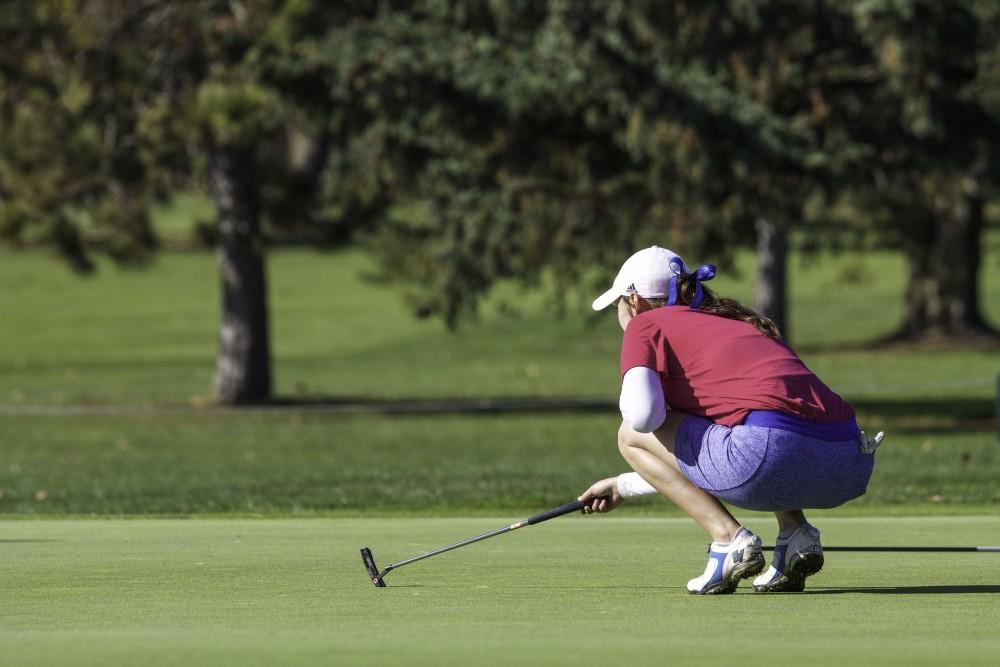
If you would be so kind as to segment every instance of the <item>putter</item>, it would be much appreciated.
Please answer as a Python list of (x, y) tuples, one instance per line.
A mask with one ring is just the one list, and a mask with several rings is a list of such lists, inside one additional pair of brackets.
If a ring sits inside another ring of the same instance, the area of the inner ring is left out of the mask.
[(391, 570), (455, 549), (521, 528), (539, 523), (580, 510), (584, 507), (585, 502), (577, 500), (535, 515), (526, 519), (438, 549), (427, 553), (409, 558), (389, 565), (380, 572), (374, 560), (371, 550), (367, 546), (360, 549), (363, 562), (373, 584), (377, 587), (387, 587), (384, 578)]

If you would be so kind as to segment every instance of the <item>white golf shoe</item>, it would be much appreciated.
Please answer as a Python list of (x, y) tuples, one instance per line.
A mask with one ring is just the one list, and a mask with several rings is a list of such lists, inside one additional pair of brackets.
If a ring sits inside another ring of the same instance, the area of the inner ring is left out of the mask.
[(819, 530), (807, 523), (797, 527), (789, 537), (777, 539), (771, 564), (767, 571), (753, 581), (754, 590), (758, 592), (799, 592), (804, 590), (806, 577), (816, 574), (823, 567), (824, 559)]
[(754, 576), (764, 570), (765, 562), (761, 548), (761, 539), (742, 527), (729, 545), (720, 545), (714, 542), (708, 546), (709, 558), (705, 571), (700, 577), (690, 580), (687, 585), (688, 592), (692, 594), (723, 594), (735, 592), (740, 580)]

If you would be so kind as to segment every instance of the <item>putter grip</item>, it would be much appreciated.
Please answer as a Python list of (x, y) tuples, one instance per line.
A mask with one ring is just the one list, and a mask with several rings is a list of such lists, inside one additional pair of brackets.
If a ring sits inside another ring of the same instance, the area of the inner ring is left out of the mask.
[(582, 501), (576, 500), (535, 515), (523, 521), (525, 525), (532, 525), (552, 519), (560, 516), (582, 510), (585, 503)]

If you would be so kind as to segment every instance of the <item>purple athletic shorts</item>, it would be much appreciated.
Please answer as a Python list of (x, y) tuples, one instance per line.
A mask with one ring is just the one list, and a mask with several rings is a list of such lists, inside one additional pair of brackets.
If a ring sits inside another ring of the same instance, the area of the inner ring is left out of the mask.
[(772, 412), (753, 412), (744, 424), (729, 428), (696, 416), (687, 416), (680, 425), (675, 446), (675, 454), (682, 472), (689, 481), (722, 501), (744, 509), (770, 511), (836, 507), (863, 495), (873, 472), (874, 456), (860, 452), (860, 433), (854, 420), (837, 424), (821, 424)]

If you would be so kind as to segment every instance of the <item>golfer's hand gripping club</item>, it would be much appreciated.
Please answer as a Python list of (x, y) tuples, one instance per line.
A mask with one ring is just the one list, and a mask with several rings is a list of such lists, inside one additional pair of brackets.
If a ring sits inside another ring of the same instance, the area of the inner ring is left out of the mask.
[(618, 490), (618, 477), (611, 477), (596, 482), (587, 489), (578, 499), (583, 505), (582, 510), (584, 514), (609, 512), (621, 505), (625, 501)]

